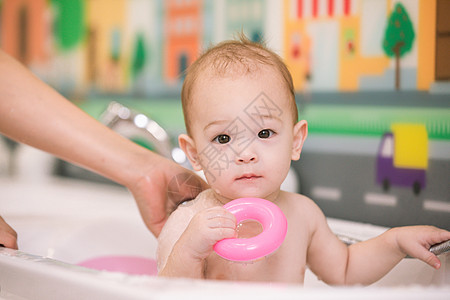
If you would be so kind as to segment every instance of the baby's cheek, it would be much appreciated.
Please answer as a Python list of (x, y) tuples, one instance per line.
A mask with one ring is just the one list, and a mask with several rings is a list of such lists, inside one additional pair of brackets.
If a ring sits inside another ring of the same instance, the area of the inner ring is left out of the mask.
[(212, 146), (207, 146), (204, 150), (200, 152), (198, 156), (199, 162), (207, 179), (209, 184), (212, 185), (219, 177), (224, 175), (228, 172), (230, 168), (230, 164), (232, 163), (230, 154), (226, 151), (222, 151)]

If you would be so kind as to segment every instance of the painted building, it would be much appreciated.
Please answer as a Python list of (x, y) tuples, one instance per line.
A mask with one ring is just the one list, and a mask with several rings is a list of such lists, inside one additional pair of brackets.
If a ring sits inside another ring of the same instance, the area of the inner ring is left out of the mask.
[(162, 71), (163, 65), (161, 60), (163, 40), (161, 32), (162, 28), (162, 5), (160, 1), (137, 0), (132, 0), (128, 2), (127, 16), (126, 14), (127, 24), (124, 35), (124, 51), (127, 58), (127, 82), (131, 93), (138, 95), (144, 95), (152, 93), (156, 86), (160, 85)]
[[(339, 38), (338, 65), (338, 86), (337, 90), (346, 91), (356, 91), (359, 89), (387, 89), (387, 86), (377, 85), (379, 78), (387, 69), (389, 65), (389, 60), (382, 51), (382, 42), (386, 20), (388, 12), (388, 7), (386, 1), (380, 1), (377, 3), (373, 1), (344, 1), (344, 17), (340, 18)], [(361, 82), (364, 76), (371, 76), (367, 87)], [(393, 85), (393, 81), (388, 80), (387, 85)], [(350, 9), (350, 13), (346, 12)]]
[[(293, 76), (295, 88), (299, 90), (307, 89), (333, 91), (353, 91), (358, 90), (360, 76), (366, 74), (375, 75), (381, 73), (388, 66), (389, 60), (383, 55), (379, 53), (365, 54), (363, 49), (367, 48), (371, 49), (372, 45), (366, 45), (362, 39), (365, 24), (374, 21), (371, 19), (362, 24), (361, 9), (364, 5), (364, 1), (350, 0), (286, 0), (284, 7), (285, 35), (284, 44), (284, 57)], [(386, 7), (382, 7), (374, 12), (381, 12), (385, 20)], [(386, 6), (385, 0), (377, 2)], [(374, 47), (381, 48), (381, 42)]]
[(248, 37), (253, 41), (258, 41), (264, 38), (264, 26), (266, 14), (265, 15), (266, 0), (247, 0), (243, 1), (235, 0), (227, 0), (225, 3), (225, 25), (227, 38), (231, 38), (236, 37), (237, 34), (242, 31)]
[[(446, 16), (450, 10), (449, 0), (249, 0), (242, 1), (232, 0), (128, 0), (2, 0), (0, 8), (0, 47), (27, 65), (41, 78), (61, 91), (77, 89), (81, 94), (92, 91), (99, 93), (127, 93), (149, 95), (179, 88), (183, 72), (198, 56), (201, 51), (212, 44), (231, 37), (242, 30), (250, 39), (257, 40), (262, 34), (272, 48), (280, 51), (292, 74), (296, 91), (326, 91), (333, 92), (348, 91), (395, 90), (397, 76), (401, 90), (432, 90), (449, 81), (450, 47), (445, 43), (450, 29)], [(399, 4), (413, 34), (409, 41), (411, 46), (398, 60), (384, 48), (390, 18), (395, 16)]]
[(170, 0), (164, 2), (164, 8), (165, 12), (164, 21), (164, 34), (165, 38), (164, 53), (164, 79), (174, 84), (182, 76), (185, 70), (198, 56), (201, 50), (202, 30), (202, 0)]
[(41, 61), (46, 58), (45, 46), (46, 20), (45, 16), (47, 7), (47, 1), (43, 0), (4, 0), (1, 9), (1, 22), (0, 27), (2, 31), (0, 44), (2, 49), (9, 54), (26, 65), (36, 61)]
[[(125, 43), (124, 35), (126, 26), (126, 13), (128, 9), (127, 1), (123, 0), (117, 0), (113, 1), (105, 0), (91, 0), (86, 2), (87, 37), (86, 44), (86, 79), (90, 84), (90, 88), (104, 92), (111, 93), (119, 92), (124, 90), (126, 86), (127, 61), (124, 53)], [(102, 12), (100, 18), (98, 12)]]
[[(283, 55), (293, 76), (296, 90), (327, 91), (392, 90), (396, 88), (396, 76), (399, 76), (399, 86), (404, 90), (429, 90), (436, 78), (435, 65), (440, 67), (441, 63), (435, 63), (437, 28), (437, 16), (436, 1), (411, 0), (285, 0), (283, 11), (285, 28)], [(390, 18), (401, 5), (403, 16), (412, 28), (411, 47), (398, 61), (389, 55), (383, 47), (389, 27)], [(449, 59), (448, 55), (439, 62), (444, 62)]]

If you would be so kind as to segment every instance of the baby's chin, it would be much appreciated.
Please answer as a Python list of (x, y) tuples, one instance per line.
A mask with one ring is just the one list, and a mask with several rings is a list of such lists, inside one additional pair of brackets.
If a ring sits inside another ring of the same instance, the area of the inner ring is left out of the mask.
[(215, 194), (217, 199), (224, 203), (240, 198), (259, 198), (266, 199), (270, 197), (270, 196), (260, 191), (255, 191), (251, 190), (245, 191), (225, 191), (213, 188), (213, 190)]

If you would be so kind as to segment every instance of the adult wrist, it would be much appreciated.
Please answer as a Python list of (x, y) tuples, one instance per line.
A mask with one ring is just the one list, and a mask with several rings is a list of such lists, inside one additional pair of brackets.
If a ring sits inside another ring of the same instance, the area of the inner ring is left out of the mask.
[(129, 189), (132, 190), (135, 185), (143, 180), (149, 176), (153, 172), (154, 168), (158, 167), (159, 163), (163, 158), (147, 149), (137, 145), (133, 145), (134, 149), (124, 152), (121, 163), (119, 163), (120, 166), (114, 171), (117, 178), (115, 179), (118, 183), (123, 185)]

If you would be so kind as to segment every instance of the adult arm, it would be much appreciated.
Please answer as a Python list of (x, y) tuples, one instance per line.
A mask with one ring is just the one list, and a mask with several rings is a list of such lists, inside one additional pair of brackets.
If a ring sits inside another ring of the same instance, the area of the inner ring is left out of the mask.
[[(85, 113), (53, 89), (40, 80), (19, 63), (0, 50), (0, 132), (5, 135), (19, 142), (24, 143), (50, 153), (65, 160), (91, 170), (127, 187), (135, 198), (145, 223), (150, 230), (157, 236), (161, 230), (167, 218), (169, 212), (183, 198), (194, 198), (196, 194), (206, 187), (205, 183), (191, 172), (173, 162), (147, 150), (124, 138)], [(167, 193), (168, 184), (175, 176), (183, 176), (188, 179), (189, 185), (180, 186), (180, 195)]]

